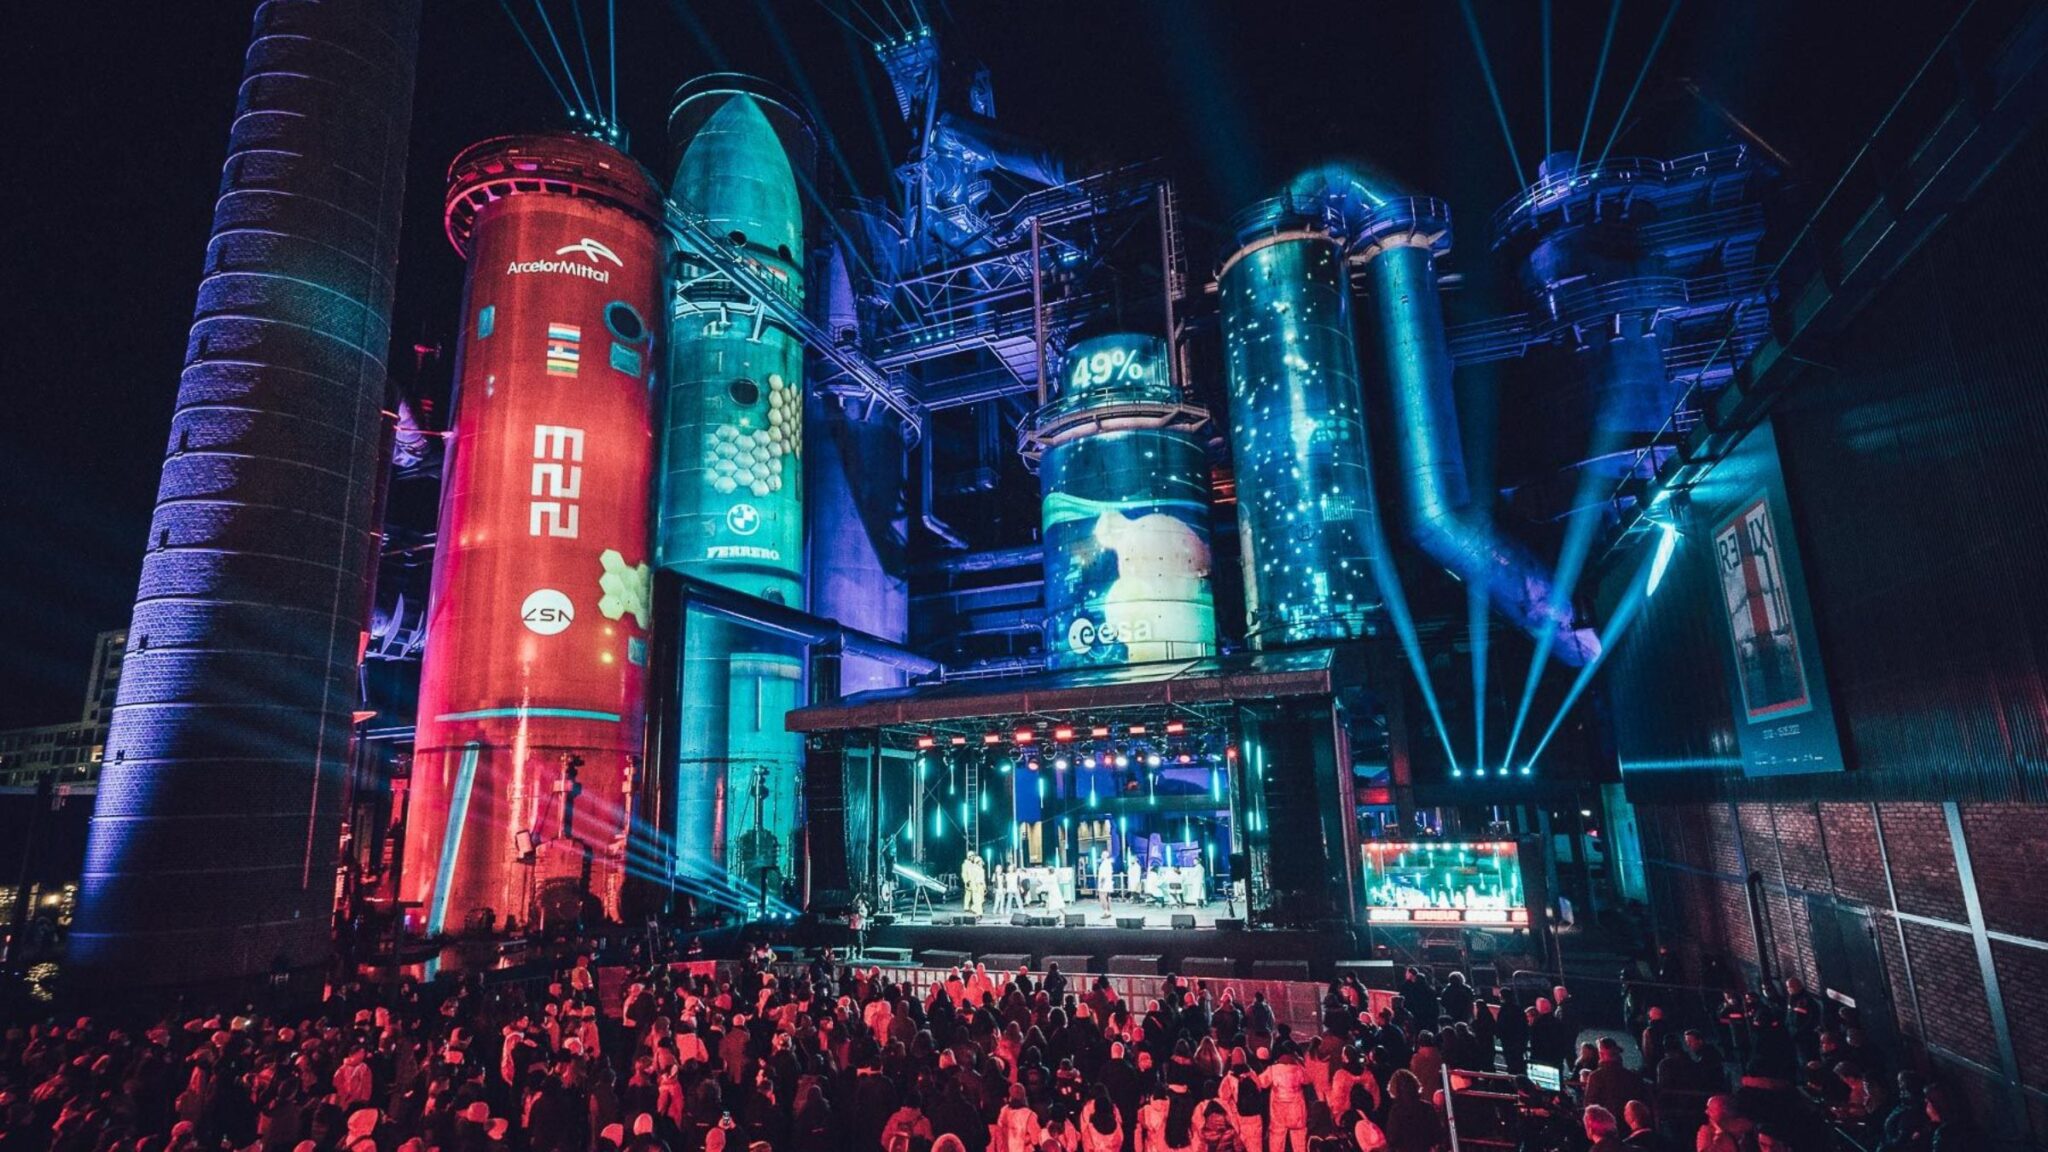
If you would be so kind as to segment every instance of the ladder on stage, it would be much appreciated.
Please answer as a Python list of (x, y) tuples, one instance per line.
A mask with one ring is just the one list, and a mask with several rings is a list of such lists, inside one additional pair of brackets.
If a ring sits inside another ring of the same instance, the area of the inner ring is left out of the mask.
[(966, 812), (966, 819), (962, 821), (966, 854), (972, 854), (979, 849), (980, 780), (981, 770), (980, 765), (972, 765), (965, 771), (964, 792), (964, 801)]

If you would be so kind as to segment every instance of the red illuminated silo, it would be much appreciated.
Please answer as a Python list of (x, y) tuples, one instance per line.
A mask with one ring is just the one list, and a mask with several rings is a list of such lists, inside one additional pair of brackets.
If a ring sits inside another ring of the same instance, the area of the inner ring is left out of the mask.
[(548, 135), (494, 139), (465, 150), (450, 167), (447, 234), (469, 263), (408, 809), (403, 897), (421, 903), (418, 924), (428, 932), (459, 931), (487, 908), (498, 922), (574, 912), (579, 903), (615, 915), (629, 809), (627, 780), (641, 752), (650, 593), (647, 542), (652, 458), (650, 393), (660, 278), (659, 194), (652, 180), (626, 155), (586, 137)]

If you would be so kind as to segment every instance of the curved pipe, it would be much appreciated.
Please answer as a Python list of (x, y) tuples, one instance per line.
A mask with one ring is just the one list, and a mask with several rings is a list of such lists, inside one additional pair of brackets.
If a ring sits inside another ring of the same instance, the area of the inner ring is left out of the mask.
[(937, 517), (933, 503), (934, 467), (933, 463), (934, 449), (932, 437), (926, 437), (921, 455), (920, 518), (923, 526), (948, 546), (957, 549), (968, 549), (968, 542)]
[(1594, 630), (1574, 627), (1569, 590), (1556, 587), (1550, 569), (1524, 546), (1499, 531), (1471, 500), (1452, 386), (1453, 364), (1448, 351), (1434, 265), (1436, 253), (1449, 248), (1449, 214), (1365, 170), (1349, 164), (1330, 164), (1304, 172), (1289, 185), (1288, 198), (1299, 203), (1318, 199), (1335, 225), (1341, 221), (1352, 261), (1367, 270), (1395, 421), (1396, 447), (1410, 534), (1423, 551), (1462, 580), (1483, 588), (1492, 607), (1555, 651), (1567, 664), (1582, 665), (1596, 657), (1601, 647)]

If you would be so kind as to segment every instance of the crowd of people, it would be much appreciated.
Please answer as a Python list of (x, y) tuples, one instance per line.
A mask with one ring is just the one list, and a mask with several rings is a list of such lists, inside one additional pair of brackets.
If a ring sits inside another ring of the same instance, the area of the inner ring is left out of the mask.
[[(675, 964), (637, 950), (608, 998), (587, 951), (535, 980), (340, 985), (311, 1016), (243, 1012), (135, 1022), (84, 1017), (9, 1028), (0, 1040), (0, 1152), (836, 1152), (1435, 1152), (1448, 1146), (1445, 1092), (1488, 1072), (1519, 1088), (1516, 1112), (1551, 1117), (1551, 1147), (1729, 1152), (1816, 1152), (1836, 1146), (1832, 1121), (1887, 1152), (1954, 1152), (1965, 1145), (1951, 1100), (1912, 1076), (1868, 1049), (1850, 1016), (1824, 1013), (1797, 981), (1747, 1004), (1736, 1039), (1678, 1027), (1659, 1005), (1645, 1011), (1640, 1072), (1613, 1034), (1582, 1047), (1577, 1002), (1563, 987), (1529, 999), (1414, 968), (1391, 1000), (1347, 979), (1330, 984), (1316, 1021), (1282, 1021), (1265, 995), (1219, 981), (1164, 979), (1142, 1004), (1123, 1000), (1107, 978), (962, 969), (912, 982), (905, 973), (822, 960), (776, 967), (764, 951), (724, 966)], [(1535, 1089), (1532, 1064), (1558, 1069), (1566, 1091)], [(1484, 1123), (1487, 1109), (1459, 1099), (1459, 1120)]]

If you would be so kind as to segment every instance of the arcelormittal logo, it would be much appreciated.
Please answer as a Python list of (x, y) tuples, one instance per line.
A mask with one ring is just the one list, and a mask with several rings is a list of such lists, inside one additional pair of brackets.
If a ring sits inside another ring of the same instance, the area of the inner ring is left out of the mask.
[(613, 250), (601, 242), (585, 237), (576, 243), (556, 249), (556, 257), (580, 255), (584, 261), (562, 259), (523, 261), (513, 261), (508, 264), (507, 275), (542, 273), (564, 274), (598, 283), (609, 283), (611, 272), (600, 265), (600, 261), (609, 261), (612, 265), (623, 268), (623, 261)]
[(580, 251), (593, 265), (597, 265), (600, 259), (610, 261), (613, 265), (623, 268), (623, 262), (609, 247), (593, 239), (585, 237), (577, 243), (558, 249), (555, 254), (561, 256)]

